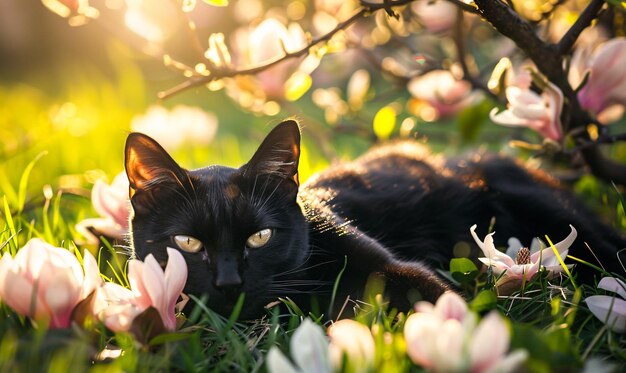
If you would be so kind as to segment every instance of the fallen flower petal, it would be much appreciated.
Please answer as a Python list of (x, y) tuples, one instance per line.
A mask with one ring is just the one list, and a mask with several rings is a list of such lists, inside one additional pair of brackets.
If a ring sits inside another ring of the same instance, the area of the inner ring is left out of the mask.
[(608, 328), (618, 333), (624, 333), (626, 330), (626, 300), (615, 297), (604, 295), (596, 295), (586, 298), (585, 301), (594, 316), (607, 325)]

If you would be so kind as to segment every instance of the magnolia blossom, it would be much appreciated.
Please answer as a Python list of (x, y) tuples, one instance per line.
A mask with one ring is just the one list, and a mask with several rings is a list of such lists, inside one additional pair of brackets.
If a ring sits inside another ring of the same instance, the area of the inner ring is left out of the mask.
[(496, 311), (492, 311), (478, 323), (475, 315), (468, 311), (467, 305), (461, 297), (454, 293), (449, 292), (443, 294), (437, 301), (435, 305), (425, 302), (417, 302), (416, 307), (416, 313), (409, 316), (405, 323), (404, 332), (407, 348), (407, 353), (413, 362), (432, 372), (513, 372), (527, 358), (527, 352), (523, 350), (518, 350), (507, 355), (510, 339), (509, 330), (503, 318)]
[[(475, 241), (486, 256), (478, 259), (488, 266), (492, 267), (494, 274), (498, 276), (504, 273), (503, 277), (500, 281), (502, 282), (510, 280), (527, 281), (532, 279), (538, 272), (542, 265), (546, 270), (553, 273), (562, 272), (563, 268), (551, 247), (537, 251), (531, 254), (529, 248), (520, 248), (515, 254), (515, 258), (499, 251), (495, 247), (493, 239), (494, 233), (489, 234), (485, 237), (484, 241), (480, 240), (475, 231), (477, 225), (474, 225), (469, 229)], [(569, 248), (577, 237), (577, 230), (570, 224), (571, 233), (562, 241), (553, 245), (563, 261), (567, 255)]]
[(490, 117), (493, 122), (506, 126), (515, 127), (521, 126), (529, 128), (539, 133), (544, 137), (558, 142), (562, 137), (562, 127), (560, 117), (563, 105), (563, 95), (559, 88), (550, 82), (548, 82), (541, 96), (528, 88), (513, 86), (506, 87), (506, 96), (509, 104), (507, 109), (497, 114), (497, 109), (493, 109), (490, 113)]
[(267, 358), (267, 368), (270, 373), (294, 373), (298, 372), (317, 373), (321, 373), (332, 372), (329, 357), (329, 343), (321, 327), (308, 319), (305, 319), (302, 324), (298, 327), (290, 341), (290, 348), (293, 359), (293, 363), (286, 357), (280, 351), (277, 347), (272, 347), (269, 352)]
[(605, 277), (598, 283), (598, 288), (616, 293), (620, 296), (596, 295), (586, 298), (585, 301), (594, 316), (606, 324), (608, 328), (618, 333), (624, 333), (626, 330), (626, 283), (617, 278), (611, 277)]
[[(233, 44), (241, 48), (235, 52), (239, 65), (249, 65), (253, 66), (266, 63), (282, 57), (286, 53), (293, 52), (305, 46), (307, 42), (306, 34), (298, 23), (292, 23), (287, 26), (275, 18), (268, 18), (252, 29), (241, 29), (236, 36), (238, 40)], [(240, 102), (244, 106), (254, 109), (255, 99), (260, 103), (264, 103), (267, 99), (280, 101), (285, 99), (291, 86), (298, 83), (298, 76), (308, 77), (308, 74), (314, 70), (319, 62), (315, 56), (311, 55), (302, 61), (293, 60), (283, 62), (257, 74), (253, 77), (239, 77), (234, 81), (235, 85), (229, 86), (228, 93)], [(309, 63), (313, 61), (313, 66)]]
[(477, 96), (474, 94), (470, 83), (464, 80), (457, 79), (449, 70), (434, 70), (423, 75), (413, 78), (408, 84), (408, 90), (416, 99), (424, 101), (436, 110), (436, 117), (444, 117), (453, 115), (474, 102)]
[(458, 9), (456, 5), (448, 1), (442, 0), (437, 1), (423, 0), (412, 2), (411, 8), (418, 18), (420, 23), (425, 27), (427, 31), (435, 33), (446, 31), (452, 28), (457, 19)]
[(81, 221), (76, 227), (78, 231), (94, 243), (98, 242), (98, 238), (94, 236), (88, 228), (92, 228), (106, 236), (116, 239), (121, 240), (128, 234), (129, 222), (129, 183), (125, 172), (121, 172), (114, 179), (111, 185), (107, 185), (104, 181), (100, 180), (96, 181), (92, 189), (91, 199), (93, 207), (101, 217), (88, 219)]
[(87, 288), (95, 288), (96, 293), (92, 311), (95, 317), (104, 323), (111, 330), (117, 332), (129, 330), (136, 316), (150, 307), (154, 307), (159, 313), (166, 329), (173, 331), (176, 327), (176, 302), (182, 291), (186, 281), (188, 272), (183, 256), (178, 250), (167, 248), (169, 259), (164, 272), (151, 253), (144, 262), (137, 260), (129, 260), (128, 278), (132, 289), (126, 288), (118, 284), (102, 281), (95, 260), (86, 253), (84, 262), (86, 278), (91, 285)]
[(178, 250), (171, 248), (167, 248), (167, 252), (169, 257), (167, 265), (164, 271), (152, 254), (148, 255), (144, 262), (137, 260), (133, 260), (129, 261), (129, 270), (128, 277), (134, 297), (134, 302), (139, 309), (144, 310), (150, 307), (154, 307), (159, 313), (163, 321), (165, 327), (169, 330), (175, 330), (176, 326), (176, 303), (185, 285), (188, 273), (186, 263), (182, 255)]
[(215, 136), (218, 124), (217, 118), (214, 114), (206, 112), (200, 108), (182, 105), (177, 105), (171, 111), (161, 106), (151, 106), (144, 115), (133, 117), (130, 128), (134, 131), (143, 133), (152, 137), (162, 145), (165, 149), (170, 151), (175, 150), (185, 145), (193, 144), (198, 145), (205, 145), (211, 142)]
[(599, 46), (590, 58), (584, 59), (589, 54), (588, 50), (581, 49), (574, 54), (572, 71), (570, 73), (570, 78), (580, 82), (582, 76), (588, 71), (589, 75), (586, 83), (579, 91), (577, 95), (582, 107), (599, 115), (614, 105), (626, 106), (626, 38), (615, 38)]
[(66, 249), (55, 247), (37, 238), (33, 238), (22, 248), (18, 251), (14, 258), (7, 252), (3, 256), (0, 262), (0, 299), (18, 313), (31, 318), (36, 321), (49, 321), (50, 328), (69, 328), (71, 314), (74, 308), (84, 297), (83, 285), (85, 276), (77, 258)]
[(329, 348), (330, 357), (333, 367), (337, 370), (341, 368), (344, 355), (345, 355), (354, 371), (358, 372), (371, 370), (373, 366), (375, 353), (375, 343), (370, 330), (368, 327), (354, 320), (345, 319), (336, 322), (329, 328), (328, 333), (331, 342)]

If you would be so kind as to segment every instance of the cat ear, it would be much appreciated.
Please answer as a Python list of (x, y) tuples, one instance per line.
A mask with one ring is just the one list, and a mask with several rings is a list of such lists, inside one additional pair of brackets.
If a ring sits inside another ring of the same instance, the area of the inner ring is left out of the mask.
[(183, 186), (188, 184), (188, 175), (155, 140), (146, 135), (139, 133), (131, 133), (127, 139), (125, 149), (125, 166), (130, 186), (130, 195), (131, 199), (138, 191), (150, 191), (161, 186)]
[(294, 120), (288, 120), (279, 124), (268, 134), (251, 159), (244, 167), (244, 176), (253, 175), (270, 175), (277, 176), (281, 178), (293, 180), (298, 186), (298, 166), (300, 151), (300, 129), (298, 123)]

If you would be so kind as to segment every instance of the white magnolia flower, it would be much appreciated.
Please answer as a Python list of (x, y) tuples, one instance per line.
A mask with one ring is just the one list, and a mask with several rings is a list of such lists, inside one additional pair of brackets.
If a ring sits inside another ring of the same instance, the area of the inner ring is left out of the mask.
[[(471, 234), (486, 257), (478, 258), (482, 262), (493, 269), (494, 274), (497, 276), (503, 275), (496, 285), (500, 286), (506, 283), (517, 285), (521, 285), (523, 281), (529, 281), (536, 275), (542, 266), (549, 272), (554, 273), (562, 272), (564, 270), (552, 247), (548, 247), (543, 249), (538, 249), (539, 241), (530, 247), (536, 251), (532, 252), (527, 248), (521, 248), (521, 244), (518, 246), (515, 240), (509, 242), (511, 247), (504, 253), (496, 250), (492, 236), (495, 232), (487, 235), (483, 241), (479, 239), (475, 231), (477, 226), (475, 225), (470, 228)], [(569, 248), (577, 236), (577, 230), (570, 224), (571, 232), (563, 241), (553, 244), (563, 261), (567, 255)], [(571, 264), (566, 267), (571, 268)], [(510, 286), (514, 290), (515, 286)]]
[(600, 320), (606, 324), (608, 328), (618, 333), (624, 333), (626, 330), (626, 283), (614, 277), (604, 277), (598, 285), (598, 288), (616, 293), (618, 296), (598, 295), (591, 296), (585, 299), (590, 311)]

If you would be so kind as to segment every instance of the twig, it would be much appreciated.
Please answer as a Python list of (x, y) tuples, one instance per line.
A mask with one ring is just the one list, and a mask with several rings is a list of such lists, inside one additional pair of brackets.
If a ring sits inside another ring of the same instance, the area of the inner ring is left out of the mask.
[(193, 77), (174, 87), (158, 94), (159, 99), (165, 99), (187, 89), (205, 84), (217, 80), (242, 75), (253, 75), (261, 72), (286, 60), (303, 56), (308, 54), (311, 48), (321, 43), (329, 41), (334, 35), (343, 30), (360, 19), (366, 17), (371, 13), (379, 10), (408, 4), (416, 0), (398, 0), (385, 3), (371, 3), (364, 1), (361, 2), (362, 8), (346, 20), (340, 23), (333, 29), (325, 34), (313, 39), (305, 46), (295, 51), (284, 54), (264, 63), (255, 66), (239, 68), (230, 68), (212, 69), (208, 76)]
[(481, 82), (479, 78), (474, 75), (470, 70), (467, 64), (466, 56), (468, 53), (465, 47), (465, 38), (463, 16), (463, 11), (460, 7), (457, 12), (457, 18), (453, 27), (453, 39), (456, 49), (457, 57), (463, 72), (463, 79), (470, 83), (473, 88), (483, 91), (489, 95), (492, 98), (497, 101), (499, 98)]
[(198, 37), (198, 35), (191, 26), (190, 21), (182, 9), (181, 4), (178, 0), (171, 0), (173, 4), (172, 4), (176, 10), (176, 14), (178, 18), (180, 23), (184, 26), (188, 38), (195, 52), (201, 60), (204, 60), (204, 51), (201, 43)]
[(592, 0), (586, 8), (585, 8), (576, 21), (557, 44), (557, 50), (560, 56), (567, 54), (569, 52), (581, 33), (587, 28), (596, 17), (604, 5), (604, 0)]

